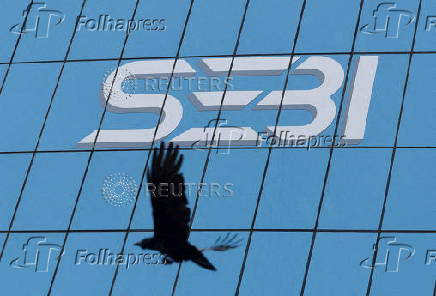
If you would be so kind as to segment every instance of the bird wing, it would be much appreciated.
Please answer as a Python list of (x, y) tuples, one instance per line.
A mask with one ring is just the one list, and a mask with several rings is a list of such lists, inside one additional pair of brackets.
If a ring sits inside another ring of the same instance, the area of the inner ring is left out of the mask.
[(222, 239), (220, 235), (216, 240), (215, 243), (211, 247), (200, 249), (200, 251), (225, 251), (238, 247), (242, 239), (234, 240), (239, 236), (236, 232), (232, 237), (230, 233), (227, 233), (225, 237), (223, 238)]
[(160, 150), (155, 148), (151, 168), (147, 173), (148, 185), (148, 189), (150, 193), (154, 224), (154, 237), (164, 240), (178, 242), (187, 241), (189, 232), (190, 210), (187, 206), (188, 202), (185, 193), (184, 177), (179, 171), (183, 161), (183, 155), (178, 156), (179, 150), (178, 146), (174, 148), (172, 143), (169, 144), (165, 153), (165, 144), (161, 143)]

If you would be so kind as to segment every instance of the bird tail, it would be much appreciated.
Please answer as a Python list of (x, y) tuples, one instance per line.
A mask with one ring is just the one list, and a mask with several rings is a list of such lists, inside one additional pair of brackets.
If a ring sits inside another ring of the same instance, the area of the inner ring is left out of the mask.
[(237, 233), (235, 234), (231, 237), (230, 233), (227, 233), (225, 237), (223, 238), (222, 239), (220, 235), (216, 240), (215, 243), (210, 247), (202, 249), (199, 250), (202, 251), (225, 251), (238, 247), (240, 242), (243, 240), (241, 239), (235, 241), (238, 235)]
[(215, 271), (216, 269), (204, 255), (199, 251), (191, 260), (195, 263), (206, 269), (212, 270)]

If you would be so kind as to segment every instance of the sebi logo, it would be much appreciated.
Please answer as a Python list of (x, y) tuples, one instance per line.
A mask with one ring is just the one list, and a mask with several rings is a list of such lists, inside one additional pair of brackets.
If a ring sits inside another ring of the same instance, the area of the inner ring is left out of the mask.
[[(307, 75), (315, 77), (319, 82), (317, 88), (302, 90), (287, 90), (283, 95), (282, 90), (265, 91), (261, 89), (241, 90), (226, 89), (225, 99), (221, 102), (225, 90), (194, 91), (189, 94), (187, 100), (200, 112), (211, 112), (215, 115), (222, 103), (222, 111), (240, 112), (261, 95), (252, 110), (278, 110), (281, 105), (283, 110), (304, 110), (312, 114), (312, 121), (304, 125), (279, 125), (275, 131), (275, 126), (265, 126), (263, 131), (255, 131), (252, 126), (227, 126), (223, 124), (218, 125), (214, 142), (210, 144), (215, 124), (204, 125), (190, 128), (177, 135), (172, 134), (179, 125), (184, 115), (181, 100), (186, 98), (177, 98), (173, 94), (151, 93), (132, 94), (123, 92), (123, 82), (130, 79), (169, 78), (172, 72), (174, 59), (162, 60), (146, 60), (127, 63), (112, 72), (102, 84), (99, 98), (101, 106), (109, 112), (118, 113), (148, 113), (163, 114), (162, 119), (157, 126), (146, 129), (132, 129), (100, 130), (96, 141), (97, 129), (85, 137), (76, 146), (81, 147), (92, 147), (94, 143), (100, 147), (142, 147), (151, 145), (154, 135), (156, 141), (165, 138), (181, 146), (191, 146), (216, 145), (218, 140), (229, 146), (236, 146), (240, 145), (259, 146), (259, 134), (278, 136), (279, 140), (300, 139), (310, 140), (324, 132), (333, 122), (337, 112), (337, 106), (331, 97), (339, 91), (344, 82), (344, 69), (334, 58), (319, 56), (311, 56), (306, 58), (293, 57), (292, 63), (300, 62), (289, 75)], [(378, 65), (378, 56), (360, 56), (353, 65), (354, 73), (351, 79), (340, 138), (348, 144), (358, 144), (364, 137), (368, 112), (372, 95), (372, 91)], [(231, 76), (278, 76), (286, 72), (291, 57), (235, 57)], [(184, 59), (178, 60), (173, 73), (174, 77), (192, 78), (200, 71), (213, 78), (226, 76), (232, 59), (226, 58), (201, 58), (195, 69)], [(111, 92), (107, 91), (109, 84)]]

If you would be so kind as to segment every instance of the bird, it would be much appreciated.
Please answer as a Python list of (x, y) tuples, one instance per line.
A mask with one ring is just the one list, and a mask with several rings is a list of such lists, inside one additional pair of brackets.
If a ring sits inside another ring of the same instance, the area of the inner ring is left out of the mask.
[[(191, 261), (206, 269), (216, 271), (215, 266), (204, 256), (203, 252), (208, 251), (226, 251), (238, 247), (242, 239), (237, 239), (237, 233), (233, 235), (227, 233), (223, 238), (219, 236), (211, 247), (199, 249), (188, 241), (190, 231), (191, 211), (189, 207), (185, 192), (184, 176), (180, 171), (183, 161), (183, 155), (179, 155), (179, 146), (174, 146), (172, 142), (168, 143), (167, 150), (164, 142), (161, 142), (160, 149), (154, 149), (151, 167), (147, 172), (148, 189), (151, 201), (153, 215), (154, 229), (154, 235), (150, 238), (145, 238), (134, 244), (145, 250), (152, 250), (160, 252), (164, 257), (165, 264), (180, 263), (184, 261)], [(175, 188), (179, 188), (179, 192), (176, 192)]]

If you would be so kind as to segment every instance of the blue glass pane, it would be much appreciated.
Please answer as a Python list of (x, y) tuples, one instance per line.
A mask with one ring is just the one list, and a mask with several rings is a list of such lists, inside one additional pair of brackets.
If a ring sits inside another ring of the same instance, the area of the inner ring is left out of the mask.
[(436, 201), (431, 198), (434, 186), (434, 179), (436, 176), (436, 171), (434, 168), (434, 159), (436, 151), (432, 149), (399, 149), (397, 153), (392, 175), (389, 194), (386, 206), (386, 212), (383, 227), (386, 229), (434, 229), (435, 222), (432, 218)]
[(13, 215), (14, 211), (24, 180), (29, 163), (31, 158), (31, 154), (16, 154), (14, 155), (0, 155), (0, 177), (2, 181), (2, 186), (0, 186), (0, 192), (1, 196), (0, 201), (0, 229), (8, 229), (9, 227), (10, 221)]
[(250, 250), (248, 255), (243, 279), (241, 284), (240, 291), (241, 295), (265, 295), (269, 294), (280, 295), (296, 295), (300, 293), (300, 288), (303, 278), (305, 265), (311, 238), (311, 233), (300, 233), (270, 232), (266, 233), (258, 232), (253, 234)]
[(346, 52), (350, 50), (353, 42), (353, 36), (359, 9), (359, 5), (360, 1), (356, 0), (348, 1), (335, 0), (333, 1), (311, 0), (307, 2), (302, 21), (300, 35), (297, 44), (296, 52)]
[[(0, 38), (2, 41), (2, 46), (0, 46), (0, 62), (9, 62), (10, 58), (15, 47), (16, 42), (19, 36), (20, 29), (25, 18), (24, 17), (23, 12), (26, 8), (30, 1), (23, 0), (19, 1), (8, 1), (7, 3), (3, 3), (2, 8), (0, 12)], [(13, 28), (18, 25), (17, 29)]]
[(436, 144), (434, 133), (436, 126), (434, 119), (434, 115), (436, 111), (436, 102), (434, 98), (436, 95), (436, 89), (430, 69), (436, 65), (436, 57), (433, 55), (417, 55), (413, 56), (409, 81), (404, 105), (404, 109), (399, 134), (399, 146), (435, 146)]
[(238, 0), (230, 0), (218, 1), (207, 0), (205, 1), (195, 2), (191, 13), (191, 19), (187, 27), (186, 35), (182, 46), (181, 53), (182, 56), (193, 55), (209, 55), (232, 54), (235, 47), (236, 41), (244, 10), (244, 1)]
[(0, 136), (3, 140), (0, 143), (0, 151), (28, 151), (34, 149), (48, 109), (53, 91), (54, 90), (61, 65), (58, 63), (50, 64), (26, 64), (12, 65), (0, 99)]
[(266, 2), (261, 0), (256, 0), (250, 2), (247, 12), (246, 18), (238, 49), (238, 54), (269, 53), (290, 53), (292, 49), (294, 38), (298, 24), (299, 16), (303, 1), (285, 1), (275, 0)]
[(57, 153), (55, 154), (40, 154), (36, 155), (26, 185), (15, 219), (13, 227), (14, 230), (45, 229), (66, 229), (69, 223), (72, 210), (79, 190), (82, 177), (87, 163), (88, 153)]
[(372, 245), (376, 238), (376, 234), (338, 233), (318, 233), (313, 252), (312, 259), (305, 290), (305, 295), (321, 295), (327, 291), (333, 295), (360, 295), (365, 294), (371, 269), (361, 266), (361, 261), (371, 255)]
[[(135, 19), (137, 20), (138, 27), (134, 30), (130, 31), (129, 39), (126, 45), (124, 56), (129, 58), (136, 57), (163, 57), (167, 56), (171, 57), (176, 55), (179, 42), (181, 38), (186, 18), (190, 5), (190, 1), (186, 0), (179, 1), (165, 0), (150, 0), (146, 1), (139, 1)], [(202, 4), (200, 3), (194, 3), (194, 6)]]

